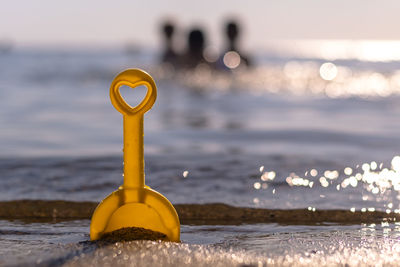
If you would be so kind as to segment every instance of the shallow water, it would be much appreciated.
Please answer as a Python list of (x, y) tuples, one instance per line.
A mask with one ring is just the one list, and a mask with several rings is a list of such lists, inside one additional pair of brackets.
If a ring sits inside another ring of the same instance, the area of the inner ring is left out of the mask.
[[(151, 54), (129, 56), (115, 51), (93, 52), (16, 51), (0, 55), (0, 125), (0, 200), (31, 199), (58, 199), (78, 201), (99, 201), (122, 183), (122, 117), (111, 105), (108, 94), (109, 86), (113, 76), (122, 69), (133, 66), (146, 68), (157, 80), (158, 98), (154, 107), (145, 117), (146, 182), (174, 203), (208, 203), (219, 202), (243, 207), (322, 210), (329, 209), (400, 212), (400, 158), (395, 157), (400, 151), (400, 119), (398, 62), (378, 63), (354, 61), (337, 61), (338, 75), (332, 82), (321, 79), (318, 67), (325, 61), (318, 59), (264, 58), (254, 70), (233, 75), (211, 73), (206, 69), (171, 77), (171, 73), (153, 66)], [(122, 264), (127, 256), (131, 264), (168, 265), (190, 263), (194, 265), (263, 264), (372, 264), (395, 264), (399, 249), (397, 244), (398, 224), (366, 225), (330, 225), (312, 226), (267, 224), (228, 226), (182, 226), (182, 244), (136, 242), (97, 247), (87, 242), (89, 220), (52, 223), (27, 223), (3, 220), (0, 225), (1, 261), (4, 265), (34, 264), (53, 265)], [(129, 101), (144, 93), (138, 90), (137, 94), (125, 92)]]
[[(173, 203), (211, 203), (220, 202), (238, 206), (287, 209), (302, 208), (359, 210), (368, 209), (399, 212), (398, 185), (400, 174), (396, 168), (389, 167), (390, 162), (375, 170), (367, 170), (365, 165), (360, 164), (351, 175), (344, 174), (344, 166), (333, 160), (319, 158), (311, 159), (294, 155), (287, 156), (277, 155), (266, 156), (236, 153), (200, 154), (194, 155), (150, 155), (146, 157), (147, 184), (163, 194)], [(0, 180), (0, 185), (3, 189), (0, 200), (31, 199), (55, 199), (81, 201), (99, 201), (122, 185), (122, 159), (118, 157), (91, 158), (19, 158), (0, 160), (3, 179)], [(321, 173), (313, 177), (311, 170)], [(260, 166), (264, 166), (264, 170), (260, 171)], [(269, 170), (266, 166), (271, 166)]]
[(252, 266), (275, 265), (309, 265), (318, 266), (322, 264), (335, 265), (369, 265), (373, 262), (375, 266), (386, 265), (396, 265), (400, 252), (398, 241), (399, 235), (399, 225), (395, 224), (342, 226), (338, 225), (310, 226), (289, 226), (273, 224), (263, 224), (232, 226), (182, 226), (182, 244), (177, 243), (146, 241), (135, 241), (102, 245), (88, 242), (89, 220), (80, 220), (67, 222), (46, 224), (40, 223), (31, 223), (27, 224), (20, 221), (0, 221), (1, 228), (0, 263), (4, 265), (21, 265), (58, 266), (63, 264), (67, 266), (107, 265), (138, 266), (171, 266), (178, 265), (207, 266), (211, 265), (220, 266), (232, 265), (243, 266), (247, 264)]

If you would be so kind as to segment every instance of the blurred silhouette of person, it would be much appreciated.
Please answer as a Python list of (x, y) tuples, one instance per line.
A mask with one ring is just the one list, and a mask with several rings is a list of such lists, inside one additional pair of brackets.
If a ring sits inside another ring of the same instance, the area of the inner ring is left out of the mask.
[(173, 44), (173, 37), (175, 28), (173, 24), (171, 22), (167, 22), (162, 25), (162, 33), (164, 36), (165, 44), (164, 51), (162, 55), (161, 60), (163, 62), (173, 64), (171, 65), (176, 66), (178, 62), (178, 54), (174, 51)]
[(251, 65), (249, 59), (243, 53), (239, 52), (237, 45), (239, 34), (239, 27), (237, 22), (233, 21), (230, 21), (226, 24), (225, 31), (227, 39), (227, 47), (220, 57), (218, 61), (218, 66), (226, 69), (227, 68), (232, 69), (236, 68), (240, 66), (245, 66), (247, 67)]
[(187, 48), (185, 53), (182, 57), (181, 64), (182, 67), (187, 68), (194, 68), (201, 63), (207, 63), (205, 60), (203, 55), (205, 46), (205, 39), (204, 34), (202, 30), (198, 28), (194, 28), (189, 32), (187, 42)]

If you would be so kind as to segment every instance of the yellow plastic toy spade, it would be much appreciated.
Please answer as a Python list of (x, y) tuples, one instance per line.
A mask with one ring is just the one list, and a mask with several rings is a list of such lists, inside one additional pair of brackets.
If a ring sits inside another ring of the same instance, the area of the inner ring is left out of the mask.
[[(98, 240), (103, 234), (127, 227), (139, 227), (162, 233), (166, 235), (169, 241), (180, 242), (180, 224), (178, 216), (173, 206), (164, 196), (145, 185), (143, 146), (143, 114), (152, 107), (156, 99), (156, 86), (154, 81), (150, 75), (143, 71), (138, 69), (129, 69), (122, 72), (115, 77), (110, 88), (110, 94), (111, 102), (118, 111), (123, 114), (124, 144), (124, 181), (122, 186), (116, 191), (112, 193), (99, 204), (93, 214), (90, 229), (90, 236), (91, 240)], [(147, 87), (147, 92), (145, 98), (139, 105), (134, 108), (127, 104), (121, 95), (119, 89), (123, 84), (132, 88), (143, 85)]]

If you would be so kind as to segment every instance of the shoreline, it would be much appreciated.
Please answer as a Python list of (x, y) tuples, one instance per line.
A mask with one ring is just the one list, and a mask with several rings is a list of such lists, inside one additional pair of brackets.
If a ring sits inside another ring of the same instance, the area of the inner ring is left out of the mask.
[[(307, 209), (290, 209), (286, 210), (272, 209), (263, 209), (231, 206), (226, 204), (218, 203), (210, 203), (208, 204), (178, 204), (174, 205), (180, 219), (181, 224), (186, 225), (232, 225), (266, 223), (274, 223), (290, 225), (317, 225), (326, 223), (349, 224), (374, 223), (379, 223), (383, 221), (391, 222), (400, 221), (400, 214), (388, 213), (380, 211), (367, 212), (344, 210), (319, 210), (311, 211)], [(99, 203), (93, 202), (78, 202), (59, 200), (16, 200), (12, 201), (0, 201), (0, 219), (7, 220), (11, 220), (20, 219), (26, 221), (49, 221), (47, 222), (86, 219), (91, 219), (92, 213)]]

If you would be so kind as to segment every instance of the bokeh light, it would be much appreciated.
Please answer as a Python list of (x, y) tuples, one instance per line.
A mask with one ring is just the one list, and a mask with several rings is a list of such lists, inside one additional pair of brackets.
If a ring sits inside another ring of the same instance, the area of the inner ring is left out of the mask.
[(238, 67), (239, 66), (241, 61), (240, 56), (237, 52), (233, 51), (230, 51), (224, 54), (223, 61), (226, 67), (231, 68), (229, 69), (234, 69)]
[(320, 70), (320, 74), (321, 78), (325, 80), (330, 81), (336, 78), (338, 71), (336, 65), (332, 63), (328, 62), (321, 65)]

